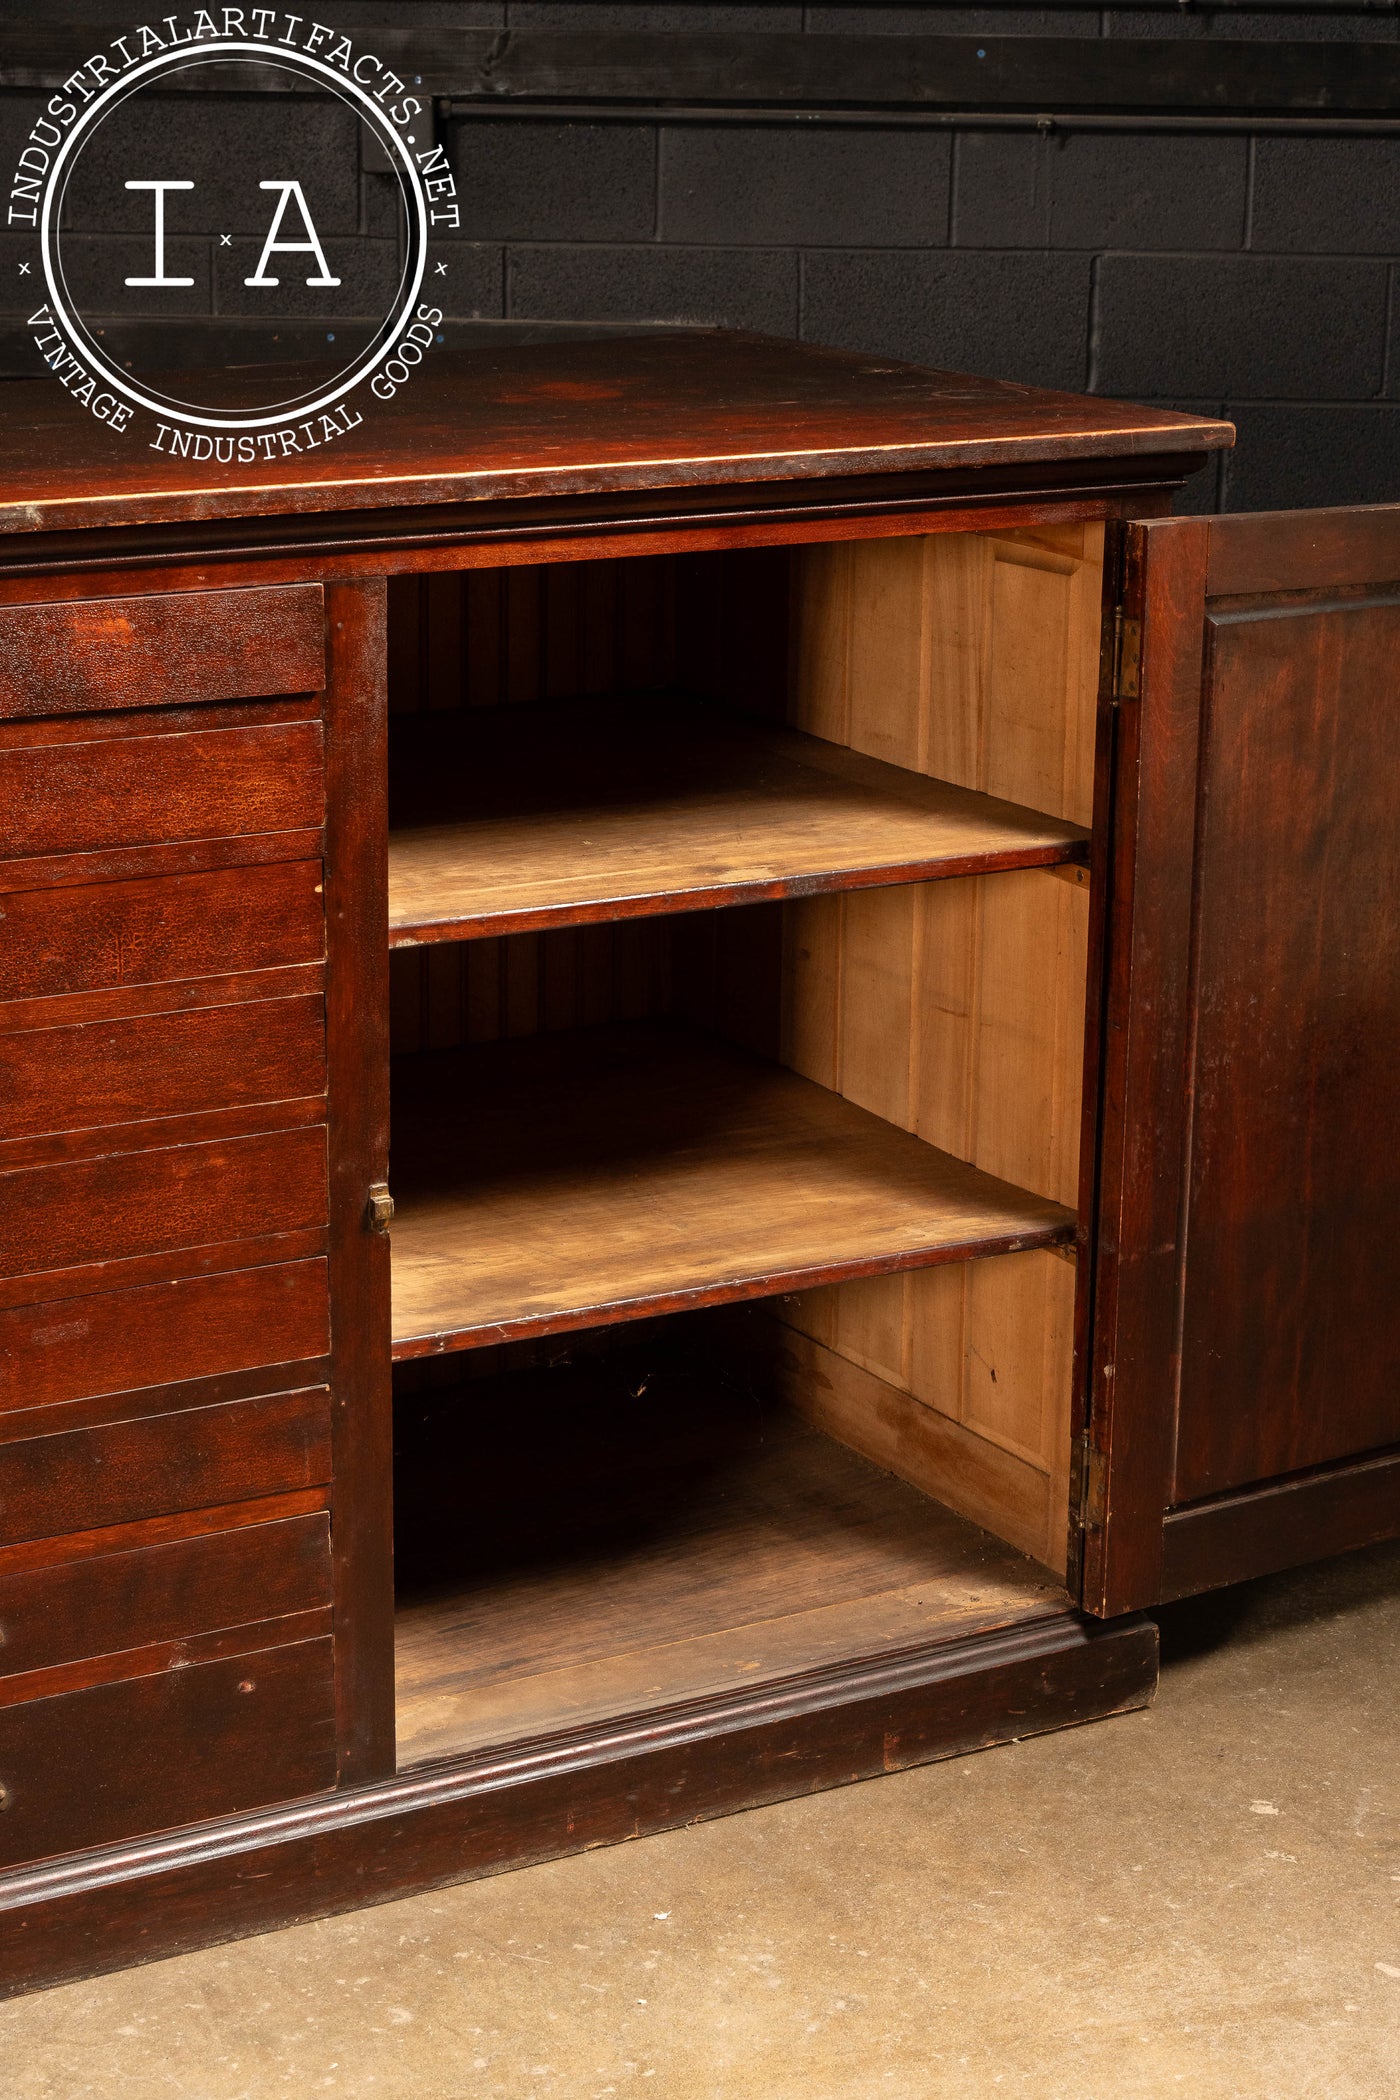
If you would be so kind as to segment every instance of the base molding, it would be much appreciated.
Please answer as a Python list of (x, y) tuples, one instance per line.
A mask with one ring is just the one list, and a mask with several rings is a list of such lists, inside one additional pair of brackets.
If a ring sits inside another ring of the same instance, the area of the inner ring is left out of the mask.
[(1066, 1610), (1028, 1624), (866, 1660), (856, 1659), (735, 1694), (633, 1717), (621, 1723), (538, 1739), (291, 1806), (44, 1863), (0, 1876), (0, 1996), (50, 1986), (670, 1828), (1146, 1706), (1157, 1683), (1157, 1627), (1145, 1618), (1101, 1623)]
[(1391, 1449), (1359, 1462), (1347, 1462), (1168, 1513), (1163, 1526), (1162, 1601), (1171, 1601), (1400, 1535), (1400, 1450)]

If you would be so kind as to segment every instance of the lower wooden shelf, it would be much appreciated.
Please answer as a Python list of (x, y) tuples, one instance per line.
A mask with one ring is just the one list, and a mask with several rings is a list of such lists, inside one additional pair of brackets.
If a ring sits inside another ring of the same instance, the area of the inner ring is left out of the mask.
[(682, 1026), (661, 1023), (546, 1035), (396, 1060), (391, 1153), (394, 1357), (401, 1359), (642, 1317), (959, 1259), (1063, 1243), (1074, 1238), (1074, 1213), (975, 1169), (778, 1065)]
[(790, 1414), (724, 1382), (700, 1355), (672, 1354), (653, 1336), (608, 1361), (511, 1373), (401, 1406), (395, 1465), (400, 1602), (396, 1623), (398, 1769), (789, 1681), (806, 1673), (1029, 1624), (1070, 1608), (1049, 1572)]

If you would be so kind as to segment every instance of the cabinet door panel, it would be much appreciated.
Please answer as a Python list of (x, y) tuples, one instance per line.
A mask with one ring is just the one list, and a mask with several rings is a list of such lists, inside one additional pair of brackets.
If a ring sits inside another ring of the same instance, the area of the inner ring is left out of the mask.
[(1173, 1502), (1179, 1504), (1400, 1441), (1400, 1267), (1395, 1242), (1400, 1137), (1400, 596), (1305, 608), (1275, 601), (1208, 620), (1210, 682), (1200, 761), (1196, 1020), (1180, 1385)]
[(1127, 528), (1122, 611), (1125, 635), (1140, 631), (1140, 669), (1107, 697), (1115, 812), (1102, 1017), (1103, 1130), (1096, 1227), (1095, 1315), (1084, 1473), (1084, 1601), (1095, 1611), (1122, 1611), (1400, 1531), (1400, 1495), (1378, 1496), (1379, 1456), (1400, 1440), (1400, 1058), (1400, 506), (1360, 511), (1158, 522)]

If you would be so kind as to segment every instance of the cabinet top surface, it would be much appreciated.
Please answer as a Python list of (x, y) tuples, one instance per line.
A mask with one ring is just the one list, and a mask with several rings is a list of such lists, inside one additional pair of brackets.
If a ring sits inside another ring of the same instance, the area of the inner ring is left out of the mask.
[(749, 482), (1201, 452), (1233, 442), (1227, 423), (719, 330), (675, 329), (519, 341), (506, 329), (469, 348), (434, 351), (390, 403), (365, 399), (363, 421), (336, 441), (253, 464), (172, 458), (132, 427), (114, 434), (50, 378), (10, 383), (0, 390), (0, 530), (16, 532), (546, 497)]

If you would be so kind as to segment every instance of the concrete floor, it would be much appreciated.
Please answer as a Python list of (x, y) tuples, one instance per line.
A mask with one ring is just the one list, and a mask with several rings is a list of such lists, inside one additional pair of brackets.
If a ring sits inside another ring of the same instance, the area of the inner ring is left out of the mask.
[(1136, 1715), (0, 2006), (0, 2092), (6, 2100), (251, 2100), (328, 2093), (356, 2100), (642, 2100), (988, 2100), (1147, 2100), (1392, 2100), (1400, 2091), (1400, 1548), (1388, 1547), (1175, 1610), (1163, 1619), (1168, 1659), (1156, 1708)]

